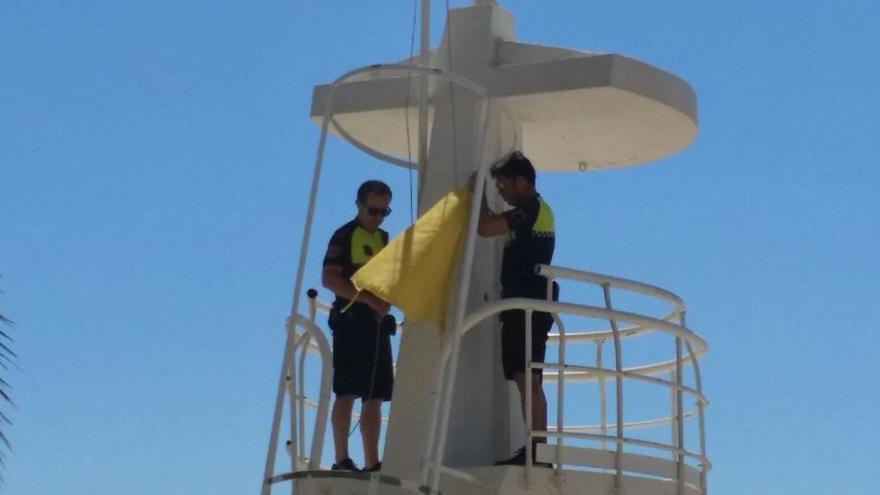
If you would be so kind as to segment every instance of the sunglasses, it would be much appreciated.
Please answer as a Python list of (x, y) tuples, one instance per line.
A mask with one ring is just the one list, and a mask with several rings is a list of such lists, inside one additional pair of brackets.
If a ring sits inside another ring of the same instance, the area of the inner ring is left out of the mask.
[(365, 206), (367, 213), (372, 216), (379, 216), (386, 217), (390, 215), (393, 210), (389, 207), (381, 208)]

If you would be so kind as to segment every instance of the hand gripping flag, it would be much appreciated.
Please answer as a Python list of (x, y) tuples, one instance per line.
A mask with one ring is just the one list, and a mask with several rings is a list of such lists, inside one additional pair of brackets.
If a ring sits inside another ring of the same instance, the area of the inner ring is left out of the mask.
[(434, 324), (442, 331), (444, 325), (450, 289), (454, 279), (461, 245), (467, 223), (472, 193), (465, 187), (449, 193), (441, 199), (404, 232), (396, 237), (381, 251), (355, 273), (351, 278), (357, 290), (367, 290), (401, 309), (408, 320)]

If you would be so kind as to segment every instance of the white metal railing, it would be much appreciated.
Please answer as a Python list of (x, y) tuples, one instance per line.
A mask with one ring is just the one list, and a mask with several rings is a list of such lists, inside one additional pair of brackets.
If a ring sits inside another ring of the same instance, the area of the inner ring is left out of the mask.
[[(682, 317), (676, 324), (674, 312), (684, 316), (684, 302), (667, 291), (631, 281), (613, 286), (620, 279), (555, 267), (541, 266), (538, 273), (548, 278), (548, 284), (562, 278), (598, 284), (602, 288), (605, 307), (520, 298), (504, 299), (468, 315), (460, 328), (462, 336), (484, 320), (505, 310), (522, 309), (528, 313), (526, 336), (530, 335), (531, 313), (537, 311), (553, 313), (558, 330), (550, 339), (558, 343), (558, 362), (526, 363), (526, 424), (531, 425), (531, 369), (542, 369), (547, 380), (556, 382), (556, 425), (549, 425), (546, 431), (527, 430), (527, 446), (535, 438), (555, 438), (555, 443), (538, 450), (549, 452), (558, 472), (580, 455), (585, 464), (613, 469), (616, 487), (621, 487), (623, 475), (634, 472), (668, 476), (678, 482), (681, 494), (686, 484), (706, 494), (706, 473), (712, 465), (706, 456), (704, 408), (709, 403), (702, 391), (699, 361), (706, 349), (705, 341), (686, 327)], [(319, 469), (329, 409), (332, 355), (325, 334), (315, 323), (316, 313), (329, 311), (330, 306), (318, 299), (316, 291), (308, 290), (309, 315), (288, 320), (288, 331), (294, 334), (294, 355), (299, 359), (288, 378), (288, 392), (290, 396), (292, 472)], [(668, 388), (672, 397), (672, 414), (667, 417), (623, 422), (623, 380), (633, 380)], [(676, 337), (676, 359), (626, 368), (622, 364), (622, 339), (660, 331)], [(594, 381), (600, 384), (600, 423), (592, 425), (565, 425), (565, 386), (567, 381), (576, 383)], [(673, 317), (656, 318), (614, 309), (611, 304), (611, 287), (632, 290), (667, 300), (674, 305)], [(322, 359), (321, 386), (317, 401), (308, 400), (305, 393), (305, 357), (308, 352), (318, 354)], [(586, 316), (609, 320), (611, 331), (568, 333), (561, 314)], [(625, 444), (668, 452), (674, 458), (674, 472), (664, 471), (666, 465), (656, 462), (645, 469), (646, 456), (625, 453)], [(565, 362), (569, 344), (595, 343), (597, 347), (595, 366)], [(672, 441), (668, 444), (626, 436), (626, 431), (667, 424), (672, 425)], [(613, 458), (577, 453), (577, 447), (566, 447), (566, 438), (599, 441), (604, 452), (608, 443), (614, 444)], [(604, 381), (609, 379), (616, 381), (616, 420), (608, 424), (605, 413)], [(698, 421), (699, 452), (684, 448), (685, 420), (695, 417)], [(603, 367), (602, 344), (616, 333), (614, 369)], [(311, 435), (311, 451), (306, 455), (305, 407), (316, 409)], [(435, 468), (434, 473), (459, 474), (432, 457), (428, 463)], [(682, 382), (683, 366), (692, 366), (695, 378), (693, 386)], [(693, 397), (696, 402), (695, 410), (683, 411), (683, 395)], [(533, 452), (527, 447), (526, 477), (530, 475)], [(699, 470), (695, 473), (686, 463), (686, 458), (699, 461)], [(526, 338), (526, 357), (531, 355), (531, 338)], [(272, 477), (270, 483), (290, 479), (280, 475)], [(668, 380), (656, 376), (669, 372), (673, 378)], [(632, 324), (624, 329), (618, 328), (618, 321)], [(441, 438), (447, 433), (441, 429), (436, 436)]]
[[(555, 438), (552, 458), (558, 473), (567, 462), (562, 453), (573, 451), (563, 444), (566, 438), (600, 441), (603, 451), (607, 443), (615, 444), (612, 466), (607, 466), (594, 459), (592, 467), (613, 469), (615, 478), (614, 485), (619, 493), (624, 475), (631, 472), (647, 473), (675, 480), (680, 495), (687, 484), (702, 494), (706, 494), (706, 473), (712, 466), (706, 454), (704, 409), (708, 402), (703, 393), (698, 360), (706, 351), (706, 341), (686, 327), (684, 302), (675, 294), (660, 288), (629, 280), (554, 266), (542, 265), (536, 267), (537, 273), (548, 278), (548, 300), (519, 298), (503, 299), (467, 315), (459, 329), (462, 336), (487, 318), (507, 310), (524, 310), (526, 329), (525, 336), (526, 356), (531, 356), (531, 316), (534, 311), (553, 313), (559, 331), (552, 337), (558, 344), (558, 363), (534, 363), (527, 359), (525, 378), (525, 424), (531, 426), (531, 381), (533, 369), (556, 370), (549, 378), (556, 381), (557, 425), (539, 431), (526, 427), (527, 446), (531, 445), (533, 438)], [(635, 380), (669, 389), (672, 397), (671, 416), (624, 423), (624, 380)], [(600, 424), (566, 427), (565, 422), (565, 383), (569, 375), (580, 381), (598, 381), (600, 393)], [(622, 340), (652, 332), (660, 332), (674, 337), (676, 354), (672, 360), (627, 368), (623, 367)], [(597, 344), (596, 366), (566, 363), (566, 352), (569, 338), (562, 318), (563, 314), (586, 316), (609, 321), (610, 331), (576, 333), (575, 342), (593, 342)], [(659, 319), (616, 309), (612, 306), (611, 287), (638, 293), (669, 302), (672, 307), (669, 314)], [(603, 290), (604, 307), (552, 301), (552, 284), (557, 278), (596, 284)], [(669, 444), (626, 436), (627, 430), (665, 424), (672, 425), (672, 439)], [(657, 458), (624, 452), (627, 444), (666, 452), (674, 458), (674, 472), (670, 473)], [(685, 419), (698, 418), (699, 452), (685, 449)], [(604, 383), (607, 378), (615, 380), (615, 420), (608, 425), (605, 412), (607, 402)], [(601, 345), (610, 338), (614, 345), (614, 368), (603, 367)], [(683, 384), (683, 368), (691, 365), (695, 378), (693, 386)], [(688, 458), (699, 462), (698, 483), (692, 483), (693, 469), (685, 463)], [(526, 448), (525, 474), (528, 481), (532, 467), (532, 448)], [(685, 394), (692, 397), (696, 404), (695, 410), (684, 412), (683, 403)], [(442, 466), (442, 457), (436, 450), (429, 463)], [(440, 403), (450, 400), (451, 394), (444, 390)], [(441, 439), (447, 434), (441, 421), (438, 435)], [(669, 371), (671, 377), (667, 380), (655, 376)], [(619, 321), (633, 325), (622, 329), (618, 328)], [(449, 359), (446, 366), (454, 366), (453, 360)]]
[[(299, 353), (297, 365), (290, 368), (287, 380), (287, 392), (290, 399), (290, 432), (289, 453), (291, 457), (291, 471), (297, 471), (304, 468), (312, 470), (320, 468), (320, 462), (326, 430), (333, 373), (332, 368), (332, 350), (327, 338), (315, 321), (319, 306), (317, 299), (317, 292), (311, 288), (308, 292), (309, 306), (309, 316), (298, 315), (287, 319), (288, 333), (294, 335), (292, 355), (295, 359)], [(309, 352), (319, 355), (321, 362), (320, 385), (317, 402), (307, 400), (305, 386), (305, 367), (306, 357)], [(316, 410), (313, 428), (311, 448), (307, 457), (305, 450), (306, 427), (305, 420), (305, 406), (313, 406)]]
[[(289, 331), (294, 332), (296, 336), (294, 340), (294, 357), (298, 357), (296, 367), (292, 367), (288, 379), (289, 408), (291, 417), (290, 439), (287, 450), (293, 459), (292, 472), (303, 470), (313, 470), (323, 468), (320, 464), (328, 413), (330, 407), (332, 378), (332, 350), (323, 331), (316, 322), (317, 313), (328, 314), (331, 309), (330, 305), (320, 300), (316, 289), (309, 289), (307, 293), (309, 313), (308, 317), (300, 315), (295, 319), (289, 319)], [(305, 366), (306, 358), (309, 353), (317, 355), (321, 359), (320, 386), (316, 400), (309, 399), (306, 393)], [(307, 430), (305, 419), (305, 408), (316, 410), (311, 432)], [(311, 433), (312, 444), (308, 456), (306, 452), (306, 433)], [(360, 414), (353, 411), (351, 415), (352, 419), (359, 420)], [(382, 424), (387, 424), (389, 418), (385, 416), (381, 417)], [(400, 329), (402, 325), (398, 323), (396, 328)]]

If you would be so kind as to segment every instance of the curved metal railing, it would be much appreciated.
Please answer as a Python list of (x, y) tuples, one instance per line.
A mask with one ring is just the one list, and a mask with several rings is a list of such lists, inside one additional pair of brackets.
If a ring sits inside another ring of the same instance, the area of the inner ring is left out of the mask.
[[(552, 313), (560, 330), (552, 338), (558, 345), (558, 361), (543, 363), (526, 362), (525, 385), (525, 424), (531, 426), (531, 370), (540, 369), (556, 383), (557, 424), (544, 431), (527, 428), (527, 446), (535, 438), (556, 438), (555, 445), (543, 447), (552, 450), (551, 457), (558, 471), (566, 464), (575, 464), (576, 455), (563, 456), (574, 451), (563, 444), (566, 438), (600, 441), (604, 450), (606, 443), (614, 443), (613, 464), (608, 458), (581, 452), (582, 463), (597, 468), (613, 468), (616, 488), (622, 487), (622, 476), (631, 472), (674, 479), (681, 494), (686, 484), (701, 493), (706, 494), (706, 473), (712, 466), (706, 455), (704, 410), (708, 402), (702, 390), (699, 362), (707, 347), (704, 339), (686, 327), (684, 301), (676, 295), (661, 288), (625, 279), (559, 267), (541, 265), (536, 268), (537, 273), (547, 278), (549, 295), (554, 280), (561, 279), (594, 284), (602, 288), (605, 307), (521, 298), (503, 299), (469, 314), (459, 330), (463, 335), (486, 319), (507, 310), (522, 310), (526, 312), (525, 356), (531, 356), (531, 314), (536, 311)], [(626, 423), (623, 419), (625, 400), (623, 389), (624, 380), (634, 380), (670, 389), (672, 400), (670, 416)], [(581, 381), (599, 381), (601, 420), (599, 425), (565, 426), (565, 383), (569, 376)], [(676, 359), (626, 368), (622, 359), (622, 339), (658, 332), (675, 337)], [(566, 362), (566, 353), (570, 338), (560, 315), (584, 316), (609, 321), (610, 330), (575, 334), (574, 342), (598, 342), (596, 366), (574, 364)], [(617, 309), (612, 306), (611, 287), (638, 293), (665, 301), (672, 306), (667, 316), (657, 318)], [(669, 444), (641, 439), (624, 434), (628, 430), (666, 424), (672, 425), (672, 440)], [(674, 458), (674, 472), (670, 473), (665, 464), (652, 457), (625, 453), (626, 444), (666, 452)], [(685, 419), (698, 418), (699, 451), (688, 450), (684, 444)], [(608, 424), (605, 417), (606, 402), (604, 382), (607, 378), (615, 381), (615, 421)], [(612, 340), (615, 352), (613, 369), (602, 367), (601, 346), (607, 340)], [(683, 383), (683, 366), (692, 366), (695, 376), (693, 387)], [(695, 400), (695, 409), (686, 412), (682, 406), (685, 394)], [(525, 469), (528, 480), (532, 464), (532, 451), (527, 447)], [(698, 473), (686, 463), (686, 458), (699, 462)], [(656, 377), (665, 371), (673, 375), (669, 380)], [(633, 325), (622, 329), (618, 328), (618, 321)], [(438, 434), (442, 439), (447, 433), (441, 429)], [(441, 464), (438, 458), (431, 460), (433, 464)], [(445, 394), (441, 401), (451, 400)], [(546, 370), (556, 370), (550, 375)]]
[[(288, 452), (293, 459), (292, 471), (321, 469), (320, 461), (323, 450), (323, 442), (330, 405), (332, 377), (332, 350), (325, 333), (317, 324), (316, 317), (318, 313), (328, 314), (332, 306), (318, 299), (318, 292), (314, 289), (307, 290), (309, 313), (308, 317), (300, 314), (295, 318), (288, 318), (288, 331), (294, 333), (294, 355), (297, 365), (292, 368), (287, 380), (287, 390), (290, 400), (290, 439), (288, 443)], [(306, 358), (309, 353), (320, 357), (319, 389), (316, 400), (310, 400), (306, 394)], [(306, 452), (306, 436), (305, 411), (306, 407), (316, 411), (311, 434), (312, 442), (308, 456)], [(360, 414), (352, 411), (352, 419), (360, 419)], [(388, 417), (384, 416), (380, 419), (384, 424), (388, 424)], [(399, 330), (403, 325), (397, 324)]]
[[(555, 438), (557, 443), (538, 449), (549, 455), (559, 471), (564, 465), (580, 463), (597, 468), (608, 468), (614, 470), (616, 486), (620, 486), (624, 475), (635, 472), (655, 476), (666, 476), (677, 481), (681, 487), (688, 486), (706, 494), (706, 473), (712, 466), (706, 455), (704, 409), (709, 403), (702, 390), (699, 362), (707, 347), (704, 339), (684, 325), (685, 304), (678, 296), (659, 288), (615, 277), (545, 265), (538, 267), (538, 273), (548, 278), (548, 283), (562, 279), (595, 284), (602, 288), (605, 307), (521, 298), (505, 299), (479, 309), (466, 317), (460, 330), (462, 334), (472, 330), (481, 322), (503, 311), (517, 309), (527, 311), (527, 327), (531, 324), (530, 314), (535, 311), (550, 312), (556, 319), (558, 331), (549, 338), (558, 345), (557, 362), (525, 363), (528, 369), (542, 369), (547, 382), (556, 382), (557, 425), (548, 426), (547, 430), (527, 431), (527, 445), (535, 438)], [(330, 348), (325, 335), (315, 322), (316, 313), (329, 311), (330, 306), (317, 298), (317, 292), (311, 289), (308, 293), (309, 315), (288, 320), (288, 330), (295, 333), (295, 354), (299, 353), (298, 365), (289, 378), (291, 405), (291, 455), (295, 456), (292, 473), (302, 469), (318, 469), (326, 428), (332, 372)], [(674, 398), (670, 416), (623, 422), (623, 380), (632, 380), (668, 388)], [(657, 332), (668, 334), (676, 339), (677, 359), (628, 367), (622, 367), (622, 340)], [(566, 425), (565, 420), (565, 383), (599, 382), (601, 422), (593, 425)], [(657, 318), (612, 308), (611, 288), (627, 290), (662, 299), (673, 305), (669, 315)], [(606, 340), (613, 340), (615, 347), (614, 369), (603, 367), (600, 350), (595, 366), (566, 362), (566, 353), (570, 345), (594, 343), (599, 350)], [(305, 354), (312, 352), (322, 357), (321, 386), (317, 402), (307, 399), (304, 386)], [(561, 315), (577, 315), (606, 320), (612, 324), (609, 330), (575, 333), (568, 333)], [(624, 432), (668, 424), (673, 426), (673, 441), (668, 444), (627, 436)], [(637, 467), (651, 461), (650, 456), (625, 453), (626, 444), (666, 452), (674, 457), (674, 472), (669, 472), (665, 464), (654, 462), (651, 468)], [(607, 443), (614, 444), (613, 457), (591, 455), (565, 445), (565, 439), (591, 440), (601, 442), (603, 452)], [(614, 380), (617, 387), (616, 421), (606, 422), (605, 380)], [(684, 445), (685, 420), (698, 419), (699, 451), (687, 450)], [(316, 408), (310, 454), (305, 454), (306, 432), (304, 407)], [(683, 366), (693, 367), (695, 380), (693, 386), (683, 383)], [(526, 424), (531, 424), (531, 386), (526, 383)], [(695, 409), (685, 411), (681, 405), (686, 394), (695, 400)], [(532, 449), (527, 449), (526, 474), (531, 470)], [(289, 476), (278, 475), (271, 478), (272, 483), (293, 479)], [(444, 472), (450, 471), (433, 458), (429, 463)], [(685, 463), (687, 458), (699, 462), (698, 471)], [(530, 355), (531, 339), (526, 340), (526, 356)], [(671, 373), (672, 379), (658, 378), (662, 373)], [(617, 328), (618, 321), (630, 324), (627, 328)], [(532, 373), (525, 373), (528, 383)]]

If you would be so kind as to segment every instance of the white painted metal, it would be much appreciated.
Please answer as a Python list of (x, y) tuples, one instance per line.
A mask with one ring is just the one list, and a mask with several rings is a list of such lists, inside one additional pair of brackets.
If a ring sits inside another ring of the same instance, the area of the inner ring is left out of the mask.
[[(539, 168), (557, 170), (599, 169), (643, 163), (663, 158), (687, 146), (697, 135), (696, 99), (692, 89), (683, 81), (673, 75), (627, 57), (615, 54), (589, 54), (565, 49), (547, 59), (518, 62), (536, 53), (546, 55), (554, 48), (542, 46), (538, 51), (530, 45), (500, 41), (496, 54), (526, 53), (510, 56), (516, 63), (504, 64), (505, 60), (493, 59), (482, 77), (473, 78), (495, 91), (501, 102), (511, 108), (516, 119), (523, 124), (523, 148)], [(370, 91), (351, 87), (348, 109), (342, 109), (339, 121), (363, 142), (388, 154), (405, 156), (406, 143), (400, 131), (405, 125), (399, 112), (388, 111), (398, 106), (403, 82), (389, 80), (372, 82)], [(313, 118), (321, 116), (326, 88), (317, 86), (312, 111)], [(464, 74), (467, 68), (456, 64), (456, 72)]]
[[(667, 416), (643, 420), (624, 422), (624, 428), (629, 431), (645, 428), (669, 424), (674, 426), (674, 414)], [(565, 425), (565, 431), (582, 432), (598, 431), (602, 434), (607, 434), (607, 430), (616, 428), (616, 425), (604, 425), (604, 429), (600, 422), (595, 424), (579, 425)], [(698, 409), (693, 409), (686, 412), (683, 416), (686, 419), (698, 416)], [(548, 431), (557, 431), (555, 425), (548, 425)], [(600, 448), (605, 449), (604, 441)], [(544, 369), (547, 369), (547, 365), (544, 365)], [(673, 394), (674, 390), (669, 392)]]
[(704, 339), (686, 328), (661, 320), (625, 311), (585, 305), (561, 302), (553, 303), (541, 300), (522, 298), (509, 298), (487, 305), (472, 313), (465, 318), (463, 332), (468, 333), (475, 324), (492, 315), (507, 310), (529, 308), (538, 311), (586, 316), (599, 319), (612, 319), (645, 325), (654, 325), (657, 330), (674, 336), (678, 336), (692, 343), (696, 353), (705, 352), (707, 346)]
[[(705, 423), (705, 408), (707, 403), (701, 402), (697, 403), (698, 418), (700, 455), (704, 462), (708, 462), (706, 446)], [(687, 349), (689, 357), (693, 359), (692, 363), (694, 372), (694, 379), (696, 388), (702, 395), (702, 380), (699, 362), (694, 356), (696, 356), (689, 341), (684, 341)], [(707, 475), (708, 467), (704, 464), (701, 470), (700, 489), (702, 493), (707, 493)], [(680, 315), (680, 325), (686, 328), (686, 314), (683, 310)]]
[[(623, 405), (623, 371), (621, 342), (617, 326), (617, 322), (614, 318), (610, 318), (609, 322), (612, 328), (615, 354), (615, 368), (617, 373), (615, 377), (616, 387), (616, 427), (617, 447), (615, 450), (615, 493), (620, 493), (622, 486), (622, 465), (623, 445), (622, 440), (624, 436)], [(606, 281), (602, 286), (606, 309), (613, 311), (611, 302), (610, 291), (610, 284)]]
[[(599, 428), (602, 435), (607, 435), (607, 394), (604, 375), (597, 376), (599, 392), (599, 405), (600, 421)], [(596, 367), (600, 369), (603, 367), (602, 359), (603, 355), (604, 340), (596, 340)], [(603, 449), (607, 449), (607, 442), (603, 440), (599, 446)], [(565, 372), (559, 374), (559, 380), (564, 380)]]
[[(621, 463), (623, 470), (627, 473), (635, 473), (669, 479), (677, 479), (676, 463), (659, 457), (632, 453), (626, 453), (622, 455)], [(565, 464), (583, 466), (601, 469), (615, 469), (615, 456), (613, 452), (567, 446), (562, 450), (562, 459)], [(691, 466), (685, 466), (683, 471), (684, 475), (683, 480), (694, 488), (699, 487), (700, 472)], [(549, 446), (538, 445), (538, 461), (549, 462), (553, 457), (549, 451)]]
[[(675, 375), (675, 380), (676, 384), (675, 391), (675, 435), (676, 433), (675, 445), (680, 449), (684, 449), (684, 427), (683, 406), (682, 379), (683, 381), (682, 350), (682, 339), (676, 336), (675, 343), (676, 364)], [(677, 494), (682, 495), (684, 489), (683, 486), (684, 479), (683, 475), (684, 463), (684, 455), (678, 454), (676, 458), (676, 478), (678, 481)]]
[[(676, 364), (674, 359), (662, 362), (624, 368), (624, 372), (629, 372), (641, 375), (654, 376), (673, 370)], [(580, 371), (576, 368), (570, 368), (566, 373), (566, 379), (571, 381), (584, 382), (596, 381), (597, 377), (589, 373)], [(558, 375), (554, 372), (550, 372), (545, 374), (545, 381), (551, 382), (558, 380)], [(694, 360), (689, 356), (683, 358), (683, 364), (687, 365), (692, 364)], [(697, 358), (701, 357), (705, 350), (698, 350), (696, 356)]]
[[(305, 403), (306, 399), (305, 392), (305, 363), (308, 353), (307, 349), (311, 341), (311, 336), (308, 332), (303, 334), (304, 339), (303, 343), (299, 346), (300, 350), (299, 371), (297, 377), (297, 389), (294, 395), (298, 401), (297, 408), (299, 435), (299, 455), (301, 459), (305, 459)], [(325, 361), (332, 362), (332, 356), (321, 356)], [(310, 321), (314, 322), (314, 317), (310, 317)]]
[(540, 275), (596, 284), (596, 285), (607, 284), (616, 288), (630, 291), (665, 300), (674, 305), (674, 309), (680, 312), (684, 307), (684, 302), (679, 296), (665, 289), (640, 282), (612, 276), (573, 269), (559, 266), (543, 265), (537, 265), (536, 272)]
[[(329, 412), (329, 400), (332, 383), (332, 359), (323, 359), (321, 364), (322, 370), (319, 391), (321, 398), (315, 416), (314, 427), (308, 465), (309, 469), (316, 469), (320, 468), (320, 462)], [(317, 343), (323, 356), (332, 356), (331, 347), (326, 337), (318, 326), (301, 315), (297, 315), (289, 324), (302, 326)]]
[(561, 368), (578, 370), (606, 377), (633, 379), (667, 387), (671, 390), (675, 392), (679, 391), (688, 393), (694, 396), (698, 401), (707, 402), (706, 399), (693, 388), (673, 381), (627, 372), (594, 367), (568, 364), (561, 365), (554, 363), (535, 363), (533, 367), (544, 369), (557, 369)]
[[(546, 431), (530, 431), (531, 436), (547, 436), (557, 438), (576, 438), (609, 441), (620, 446), (627, 444), (651, 448), (671, 453), (675, 459), (687, 457), (700, 460), (699, 476), (696, 481), (693, 474), (694, 468), (683, 463), (664, 461), (660, 458), (649, 456), (644, 459), (630, 453), (623, 453), (619, 446), (609, 456), (620, 458), (620, 475), (618, 487), (629, 486), (626, 477), (633, 473), (644, 474), (645, 465), (654, 466), (652, 474), (666, 478), (684, 480), (676, 484), (674, 492), (692, 493), (698, 481), (700, 493), (704, 493), (705, 471), (711, 466), (705, 456), (703, 440), (700, 452), (690, 452), (674, 442), (669, 445), (619, 435), (609, 436), (605, 434), (598, 435), (585, 432), (585, 428), (564, 427), (562, 431), (551, 427)], [(557, 316), (565, 313), (588, 314), (598, 318), (626, 321), (630, 314), (622, 311), (541, 300), (520, 299), (496, 302), (483, 310), (476, 318), (468, 318), (461, 328), (463, 335), (479, 322), (479, 318), (487, 318), (513, 306), (533, 311), (537, 310), (555, 312)], [(568, 364), (536, 363), (529, 366), (546, 369), (556, 367), (583, 368), (587, 371), (605, 376), (623, 376), (629, 379), (637, 379), (656, 384), (694, 396), (701, 408), (706, 402), (700, 389), (681, 384), (676, 381), (636, 375), (622, 371)], [(580, 463), (576, 459), (602, 457), (594, 449), (556, 445), (558, 446), (539, 446), (539, 449), (554, 449), (537, 460), (546, 461), (550, 456), (558, 465), (556, 470), (561, 470), (564, 463)], [(694, 355), (693, 345), (705, 346), (701, 339), (681, 325), (676, 325), (663, 320), (653, 319), (663, 327), (660, 331), (676, 336), (687, 346), (690, 356)], [(434, 473), (452, 473), (462, 479), (470, 476), (460, 470), (451, 470), (439, 464)], [(528, 469), (530, 482), (543, 479), (539, 472)], [(680, 464), (681, 476), (668, 476), (669, 469), (676, 473)], [(679, 418), (669, 417), (667, 422), (678, 423)], [(588, 463), (583, 464), (597, 468), (603, 466)], [(682, 420), (693, 415), (692, 413), (682, 415)], [(616, 433), (624, 429), (615, 426)], [(442, 477), (437, 488), (442, 489)], [(570, 471), (565, 470), (565, 476), (570, 476)], [(633, 458), (642, 460), (634, 464)], [(639, 325), (650, 326), (643, 321)], [(325, 394), (329, 399), (329, 388)], [(558, 424), (565, 424), (557, 419)]]
[[(564, 433), (565, 429), (564, 422), (565, 400), (565, 376), (563, 373), (557, 383), (557, 431)], [(558, 355), (558, 363), (566, 363), (566, 333), (565, 324), (557, 314), (553, 314), (554, 321), (558, 329), (559, 338)], [(564, 436), (560, 436), (556, 442), (555, 459), (554, 463), (556, 467), (557, 473), (561, 475), (562, 465), (561, 461), (562, 449), (564, 442)], [(547, 301), (553, 301), (553, 285), (555, 281), (552, 277), (548, 277), (546, 287)]]
[[(425, 172), (428, 161), (428, 97), (429, 79), (428, 75), (423, 73), (419, 78), (418, 148), (418, 196), (417, 201), (420, 201), (423, 193)], [(422, 67), (430, 67), (430, 15), (431, 11), (430, 0), (421, 0), (421, 19), (420, 42), (421, 48), (419, 62)], [(410, 126), (407, 122), (407, 132)], [(408, 107), (404, 110), (408, 113)]]
[(534, 310), (529, 309), (525, 309), (525, 328), (524, 335), (526, 360), (525, 365), (524, 388), (524, 413), (525, 425), (527, 432), (525, 446), (525, 478), (526, 486), (528, 486), (531, 474), (533, 457), (532, 444), (534, 433), (532, 427), (533, 414), (532, 407), (532, 371), (534, 364), (531, 358), (532, 354), (532, 340), (531, 338), (533, 325), (532, 318)]
[(293, 299), (291, 303), (291, 311), (288, 317), (287, 332), (278, 389), (276, 396), (275, 406), (263, 482), (262, 495), (269, 495), (270, 489), (269, 479), (274, 470), (285, 390), (284, 386), (290, 369), (293, 353), (293, 338), (296, 336), (289, 319), (297, 315), (302, 290), (304, 271), (311, 233), (318, 188), (326, 143), (329, 124), (329, 107), (325, 112), (312, 180), (305, 224), (302, 239)]

